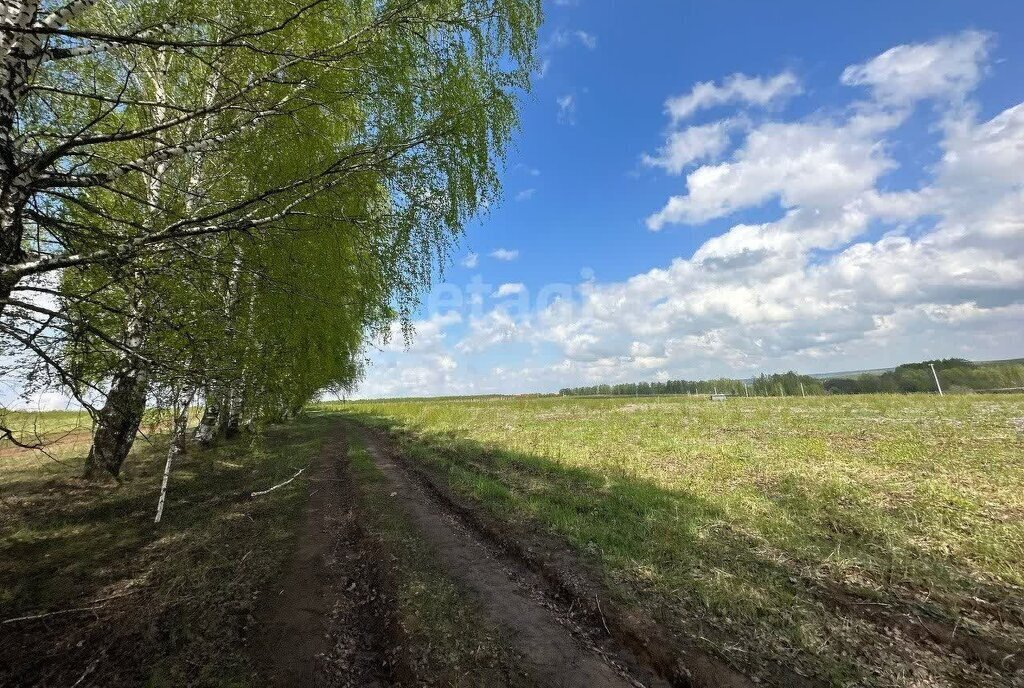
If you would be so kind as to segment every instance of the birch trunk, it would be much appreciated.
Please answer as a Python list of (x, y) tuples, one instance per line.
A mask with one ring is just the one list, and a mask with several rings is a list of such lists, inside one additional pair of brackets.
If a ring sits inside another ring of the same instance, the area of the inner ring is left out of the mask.
[[(33, 179), (39, 173), (32, 171), (20, 158), (15, 144), (18, 109), (35, 71), (46, 57), (44, 46), (45, 33), (33, 31), (33, 27), (60, 29), (95, 5), (96, 0), (74, 0), (41, 17), (39, 0), (3, 0), (0, 4), (0, 266), (15, 265), (25, 259), (22, 243), (24, 232), (23, 212), (29, 200), (28, 190)], [(21, 278), (11, 275), (0, 276), (0, 299), (7, 299)], [(5, 303), (0, 303), (0, 315), (4, 312)]]
[(172, 408), (174, 416), (170, 443), (168, 449), (160, 492), (154, 523), (160, 523), (162, 519), (166, 498), (170, 475), (175, 458), (184, 453), (188, 418), (188, 412), (194, 393), (183, 399), (176, 399)]
[(202, 445), (209, 445), (214, 441), (217, 432), (221, 405), (219, 395), (208, 390), (206, 394), (204, 412), (199, 423), (194, 432), (194, 439)]
[[(133, 286), (126, 332), (127, 353), (122, 360), (104, 405), (98, 416), (97, 428), (86, 466), (86, 475), (95, 477), (101, 467), (116, 478), (131, 448), (145, 411), (148, 386), (147, 371), (134, 354), (142, 348), (148, 333), (145, 318), (143, 296), (141, 292), (144, 272), (137, 268), (132, 277)], [(156, 103), (166, 102), (167, 96), (165, 83), (170, 57), (165, 52), (156, 54), (154, 66), (142, 68), (149, 79)], [(157, 165), (154, 175), (146, 180), (146, 194), (151, 222), (156, 221), (162, 193), (163, 177), (168, 167), (165, 162)], [(166, 108), (157, 106), (154, 110), (154, 123), (161, 124), (167, 116)]]
[(97, 478), (106, 473), (117, 478), (123, 463), (131, 449), (146, 407), (147, 377), (145, 371), (134, 367), (129, 367), (116, 373), (104, 405), (97, 415), (97, 426), (92, 445), (86, 463), (85, 474), (86, 478)]
[[(235, 245), (231, 272), (224, 296), (224, 313), (226, 321), (226, 339), (229, 347), (237, 347), (236, 336), (236, 320), (241, 278), (242, 258), (241, 249)], [(218, 430), (221, 435), (229, 438), (235, 436), (238, 430), (238, 417), (237, 412), (240, 402), (240, 391), (237, 379), (231, 379), (227, 385), (224, 402), (219, 410)], [(239, 364), (237, 356), (232, 360), (236, 368)]]

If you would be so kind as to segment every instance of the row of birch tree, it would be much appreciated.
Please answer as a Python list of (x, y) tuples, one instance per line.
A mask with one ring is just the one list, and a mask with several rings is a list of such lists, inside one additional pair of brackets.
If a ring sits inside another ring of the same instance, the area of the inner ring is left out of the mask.
[[(498, 198), (498, 170), (517, 122), (517, 98), (528, 89), (540, 16), (537, 0), (74, 0), (3, 0), (0, 21), (0, 371), (28, 393), (57, 388), (90, 410), (96, 427), (87, 473), (118, 476), (148, 406), (170, 409), (183, 420), (191, 406), (203, 409), (196, 436), (204, 442), (292, 414), (322, 389), (351, 387), (360, 377), (366, 338), (385, 335), (397, 319), (407, 327), (418, 296), (444, 264), (466, 221)], [(176, 422), (172, 450), (185, 442), (185, 421)], [(2, 428), (9, 441), (24, 441)]]

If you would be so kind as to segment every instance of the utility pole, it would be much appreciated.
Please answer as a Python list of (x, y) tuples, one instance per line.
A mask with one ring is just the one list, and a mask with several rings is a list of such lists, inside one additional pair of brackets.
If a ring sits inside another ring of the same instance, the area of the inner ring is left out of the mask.
[(799, 384), (802, 396), (805, 397), (806, 397), (806, 392), (805, 394), (804, 386), (802, 382), (799, 383)]
[(944, 396), (942, 388), (934, 366), (934, 364), (929, 363), (930, 368), (934, 378), (937, 389), (940, 396)]

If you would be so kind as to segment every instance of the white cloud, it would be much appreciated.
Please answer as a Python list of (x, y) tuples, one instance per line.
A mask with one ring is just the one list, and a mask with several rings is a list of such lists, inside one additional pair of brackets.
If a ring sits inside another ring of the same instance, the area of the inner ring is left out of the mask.
[(386, 342), (378, 342), (378, 347), (385, 351), (397, 352), (428, 353), (440, 353), (443, 349), (443, 344), (446, 338), (446, 329), (463, 321), (461, 314), (456, 311), (450, 311), (443, 314), (435, 314), (427, 318), (412, 323), (413, 331), (411, 336), (407, 340), (399, 322), (392, 323)]
[(491, 295), (495, 298), (500, 298), (508, 296), (522, 294), (525, 290), (525, 285), (522, 283), (505, 283), (500, 285), (496, 291)]
[(962, 98), (976, 86), (983, 74), (985, 61), (991, 44), (991, 36), (977, 31), (966, 31), (928, 43), (897, 46), (862, 64), (850, 66), (842, 73), (841, 80), (845, 85), (870, 87), (876, 100), (904, 104), (928, 98)]
[(558, 106), (557, 122), (567, 124), (575, 124), (576, 104), (576, 99), (574, 94), (566, 94), (556, 98), (556, 102)]
[(576, 43), (590, 50), (596, 49), (597, 45), (597, 36), (584, 30), (578, 30), (557, 29), (552, 34), (544, 46), (545, 49), (560, 48)]
[(648, 228), (657, 230), (670, 223), (701, 223), (777, 197), (784, 208), (806, 205), (831, 208), (840, 207), (855, 194), (870, 189), (879, 176), (894, 166), (877, 140), (877, 135), (899, 123), (899, 119), (882, 114), (855, 118), (840, 124), (825, 122), (765, 123), (751, 131), (745, 142), (728, 162), (700, 167), (686, 176), (688, 194), (672, 197), (662, 210), (647, 219)]
[(703, 125), (692, 126), (682, 130), (670, 132), (665, 145), (653, 156), (645, 154), (641, 159), (645, 165), (662, 168), (673, 174), (680, 174), (687, 165), (703, 159), (715, 159), (725, 151), (729, 145), (730, 139), (729, 132), (733, 125), (732, 120), (723, 120)]
[[(841, 80), (846, 85), (869, 85), (874, 100), (855, 103), (847, 117), (839, 121), (818, 118), (792, 122), (767, 122), (752, 129), (743, 143), (726, 162), (698, 167), (686, 176), (687, 193), (671, 197), (662, 209), (647, 218), (647, 226), (654, 231), (675, 223), (698, 224), (777, 198), (782, 209), (809, 208), (831, 219), (854, 200), (862, 204), (881, 176), (897, 165), (888, 155), (884, 137), (906, 121), (914, 101), (945, 95), (955, 102), (962, 100), (982, 75), (989, 39), (985, 34), (967, 32), (925, 44), (898, 46), (865, 63), (844, 69)], [(671, 172), (678, 172), (697, 156), (712, 157), (727, 145), (714, 138), (714, 125), (705, 133), (699, 128), (691, 138), (686, 130), (676, 133), (677, 148), (672, 149), (673, 138), (657, 160)], [(699, 83), (673, 116), (711, 100), (722, 88), (709, 90)], [(959, 111), (947, 112), (942, 125), (955, 128)], [(759, 81), (750, 92), (765, 97), (772, 91)], [(734, 75), (725, 83), (748, 84)]]
[(698, 111), (732, 102), (738, 102), (765, 107), (802, 92), (799, 80), (792, 72), (785, 71), (770, 78), (754, 77), (738, 73), (729, 76), (719, 85), (713, 82), (698, 82), (688, 94), (668, 98), (665, 104), (666, 110), (674, 121), (686, 119)]
[(530, 327), (526, 324), (518, 321), (507, 312), (504, 307), (500, 306), (479, 317), (470, 318), (468, 334), (456, 344), (456, 350), (464, 354), (479, 352), (497, 345), (522, 339)]
[(479, 255), (474, 252), (469, 252), (460, 262), (461, 266), (471, 269), (476, 268), (479, 262)]
[(512, 261), (518, 258), (520, 253), (518, 249), (497, 248), (489, 254), (492, 258), (503, 261)]
[(597, 45), (597, 37), (594, 35), (582, 30), (577, 30), (574, 35), (582, 45), (591, 50), (596, 49)]
[(530, 199), (534, 196), (536, 192), (536, 188), (529, 188), (519, 191), (515, 196), (515, 201), (525, 201)]

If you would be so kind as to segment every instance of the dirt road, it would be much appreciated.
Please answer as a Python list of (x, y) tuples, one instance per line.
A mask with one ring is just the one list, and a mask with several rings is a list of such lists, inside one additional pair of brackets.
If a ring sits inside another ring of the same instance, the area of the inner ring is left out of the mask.
[(297, 548), (261, 612), (256, 636), (250, 644), (255, 666), (260, 667), (262, 678), (272, 686), (383, 686), (402, 682), (393, 657), (394, 617), (390, 603), (380, 592), (387, 587), (382, 578), (384, 571), (376, 547), (362, 527), (356, 508), (355, 486), (347, 466), (347, 446), (343, 432), (336, 430), (326, 438), (319, 457), (310, 468), (310, 494)]
[[(276, 686), (393, 685), (420, 683), (414, 669), (403, 662), (402, 633), (395, 627), (396, 608), (385, 557), (361, 527), (352, 475), (348, 467), (346, 435), (358, 435), (384, 479), (396, 508), (406, 516), (432, 551), (444, 572), (497, 632), (535, 686), (601, 688), (669, 685), (643, 669), (628, 652), (604, 637), (599, 645), (592, 640), (597, 629), (586, 629), (549, 595), (543, 580), (522, 563), (496, 549), (421, 485), (401, 463), (393, 460), (383, 438), (355, 426), (339, 423), (326, 441), (318, 462), (311, 468), (310, 500), (298, 547), (262, 613), (258, 634), (252, 645), (265, 677)], [(464, 629), (470, 637), (476, 629)]]

